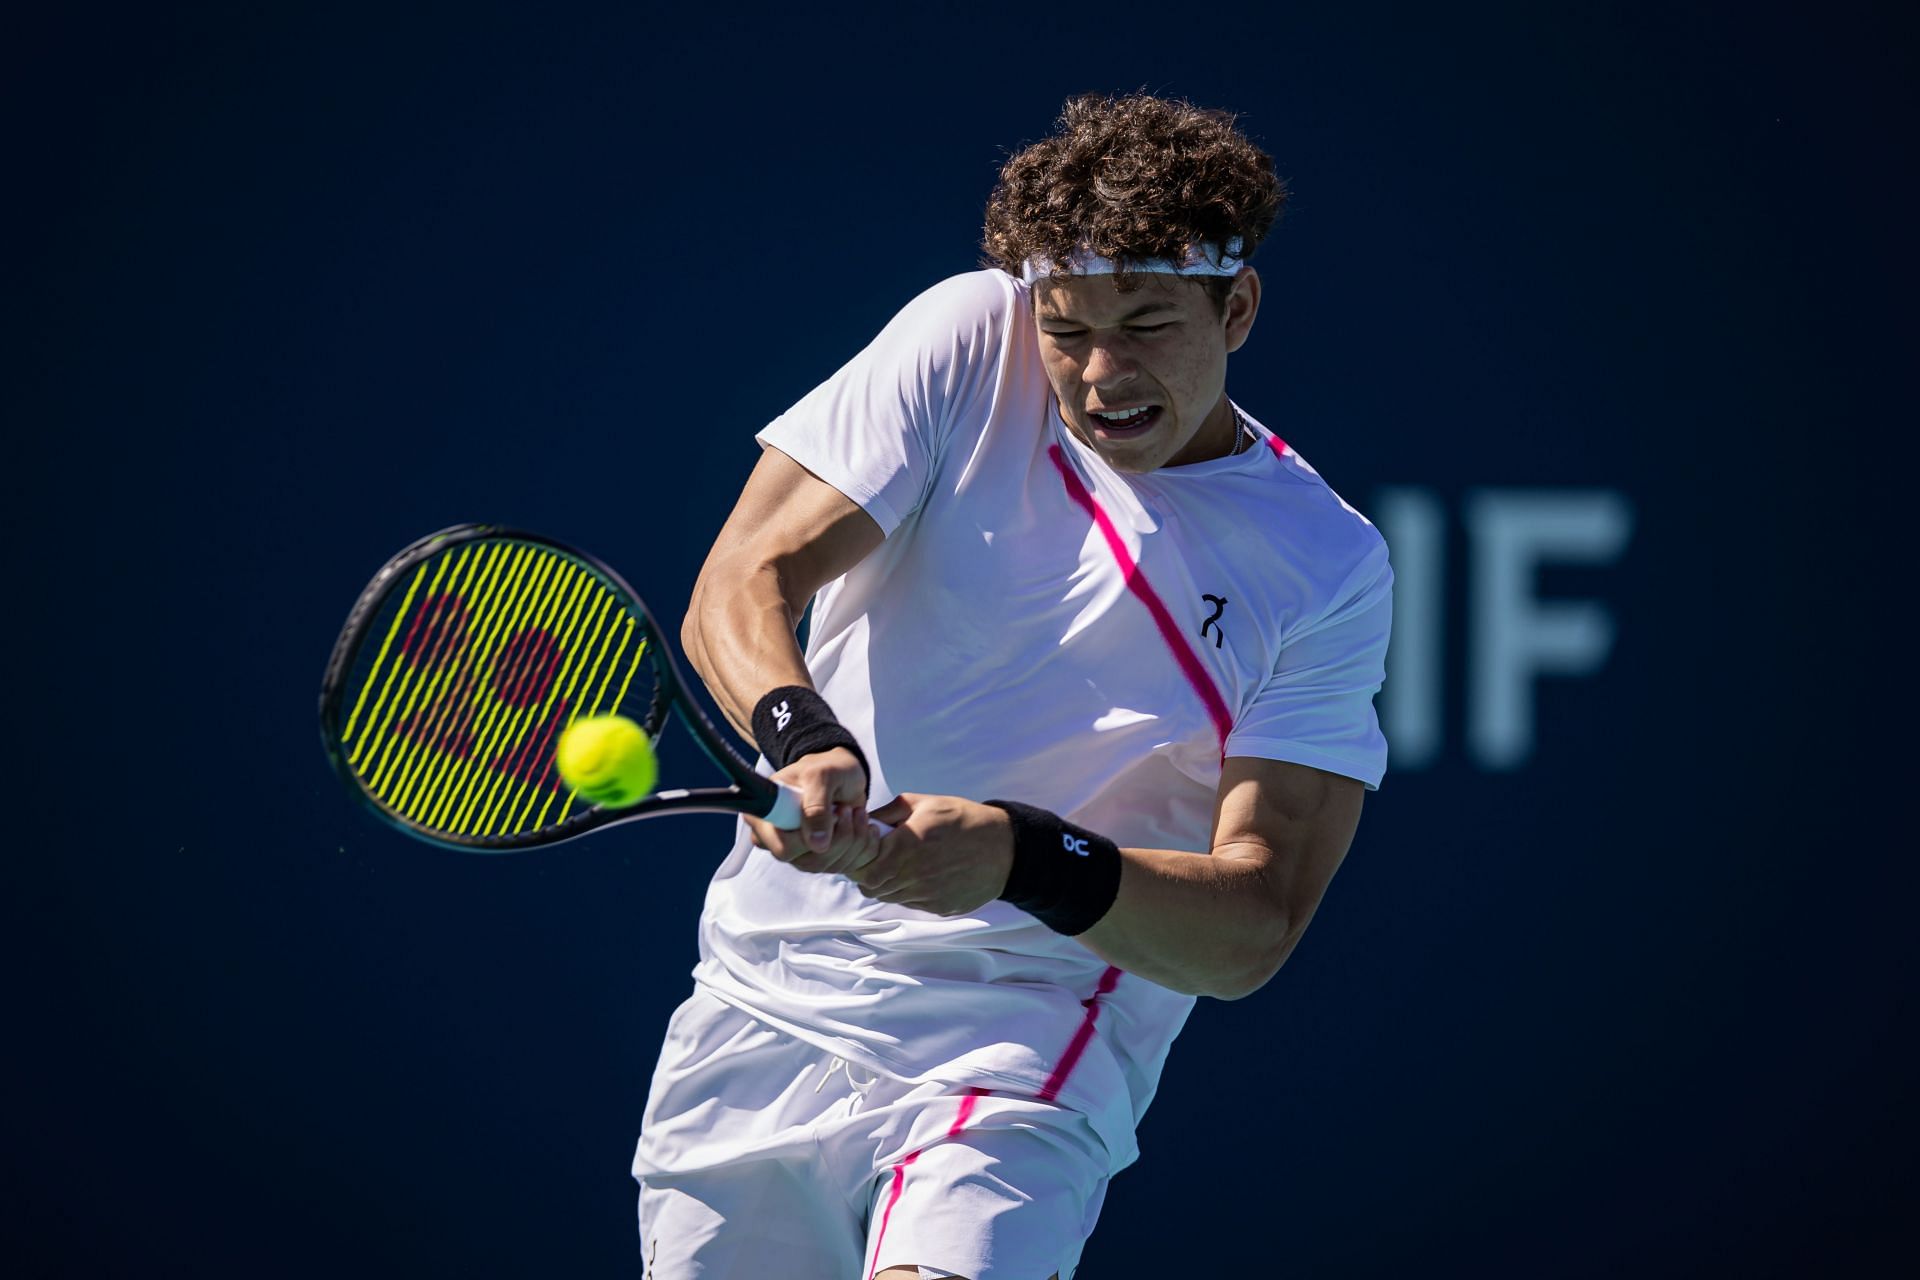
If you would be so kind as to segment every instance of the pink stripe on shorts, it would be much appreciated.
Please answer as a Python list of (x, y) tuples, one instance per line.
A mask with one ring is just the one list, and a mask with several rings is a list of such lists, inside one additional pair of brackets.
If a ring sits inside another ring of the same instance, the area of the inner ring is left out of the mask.
[(633, 1169), (640, 1182), (641, 1252), (653, 1280), (686, 1280), (770, 1271), (791, 1275), (866, 1276), (897, 1266), (929, 1267), (979, 1280), (1031, 1280), (1070, 1275), (1103, 1201), (1110, 1158), (1085, 1115), (1035, 1097), (875, 1077), (698, 989), (672, 1017), (646, 1109)]

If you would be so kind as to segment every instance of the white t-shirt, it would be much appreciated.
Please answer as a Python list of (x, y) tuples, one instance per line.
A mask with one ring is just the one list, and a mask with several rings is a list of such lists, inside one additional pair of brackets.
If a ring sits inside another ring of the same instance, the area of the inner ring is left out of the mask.
[[(874, 553), (815, 597), (806, 659), (816, 685), (868, 755), (873, 807), (902, 791), (1020, 800), (1052, 810), (1128, 846), (1207, 852), (1223, 755), (1290, 760), (1378, 785), (1387, 753), (1370, 701), (1381, 683), (1389, 629), (1391, 573), (1382, 537), (1296, 454), (1269, 434), (1242, 454), (1135, 476), (1112, 471), (1062, 425), (1042, 368), (1026, 286), (995, 270), (947, 279), (910, 303), (868, 348), (759, 435), (860, 505), (888, 536)], [(695, 978), (717, 995), (872, 1072), (1053, 1097), (1091, 1117), (1119, 1168), (1136, 1158), (1133, 1132), (1194, 999), (1109, 967), (1085, 947), (1002, 901), (955, 919), (871, 900), (843, 876), (801, 873), (752, 848), (743, 827), (709, 888)]]

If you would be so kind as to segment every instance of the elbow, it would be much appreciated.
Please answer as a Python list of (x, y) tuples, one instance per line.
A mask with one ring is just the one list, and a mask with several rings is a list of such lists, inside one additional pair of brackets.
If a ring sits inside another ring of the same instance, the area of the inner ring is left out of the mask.
[(1286, 926), (1253, 947), (1232, 968), (1216, 977), (1201, 994), (1225, 1001), (1244, 999), (1261, 989), (1277, 974), (1291, 954), (1298, 939), (1298, 931)]
[(703, 680), (709, 679), (702, 625), (704, 598), (703, 579), (696, 583), (679, 630), (680, 651)]
[(1254, 969), (1213, 983), (1209, 988), (1198, 993), (1223, 1001), (1235, 1001), (1246, 998), (1261, 989), (1277, 971), (1277, 967), (1273, 969)]
[(691, 659), (698, 647), (699, 636), (697, 620), (698, 597), (697, 590), (683, 617), (679, 632), (680, 651)]

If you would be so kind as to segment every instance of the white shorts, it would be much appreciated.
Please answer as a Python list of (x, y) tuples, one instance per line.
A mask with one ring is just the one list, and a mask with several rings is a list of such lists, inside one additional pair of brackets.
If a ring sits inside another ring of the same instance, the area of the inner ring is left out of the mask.
[(835, 1280), (865, 1280), (888, 1267), (919, 1266), (924, 1276), (962, 1276), (972, 1280), (1068, 1280), (1097, 1218), (1107, 1184), (1108, 1152), (1082, 1114), (1017, 1094), (870, 1077), (831, 1054), (766, 1025), (699, 988), (672, 1016), (652, 1085), (633, 1167), (639, 1185), (641, 1247), (647, 1280), (726, 1280), (776, 1274)]

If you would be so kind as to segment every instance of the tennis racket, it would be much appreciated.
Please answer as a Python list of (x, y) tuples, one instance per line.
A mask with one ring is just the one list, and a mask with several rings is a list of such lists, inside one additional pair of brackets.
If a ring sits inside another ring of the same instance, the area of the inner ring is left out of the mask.
[[(415, 838), (466, 851), (507, 852), (560, 843), (606, 827), (668, 813), (746, 813), (790, 830), (800, 825), (799, 793), (760, 775), (691, 699), (674, 654), (647, 607), (619, 575), (595, 558), (543, 536), (493, 526), (464, 524), (424, 537), (389, 560), (360, 594), (331, 653), (319, 701), (325, 750), (340, 777), (377, 817)], [(598, 808), (577, 796), (555, 770), (554, 747), (562, 730), (582, 715), (625, 714), (656, 742), (675, 711), (729, 785), (658, 791), (619, 809)]]

